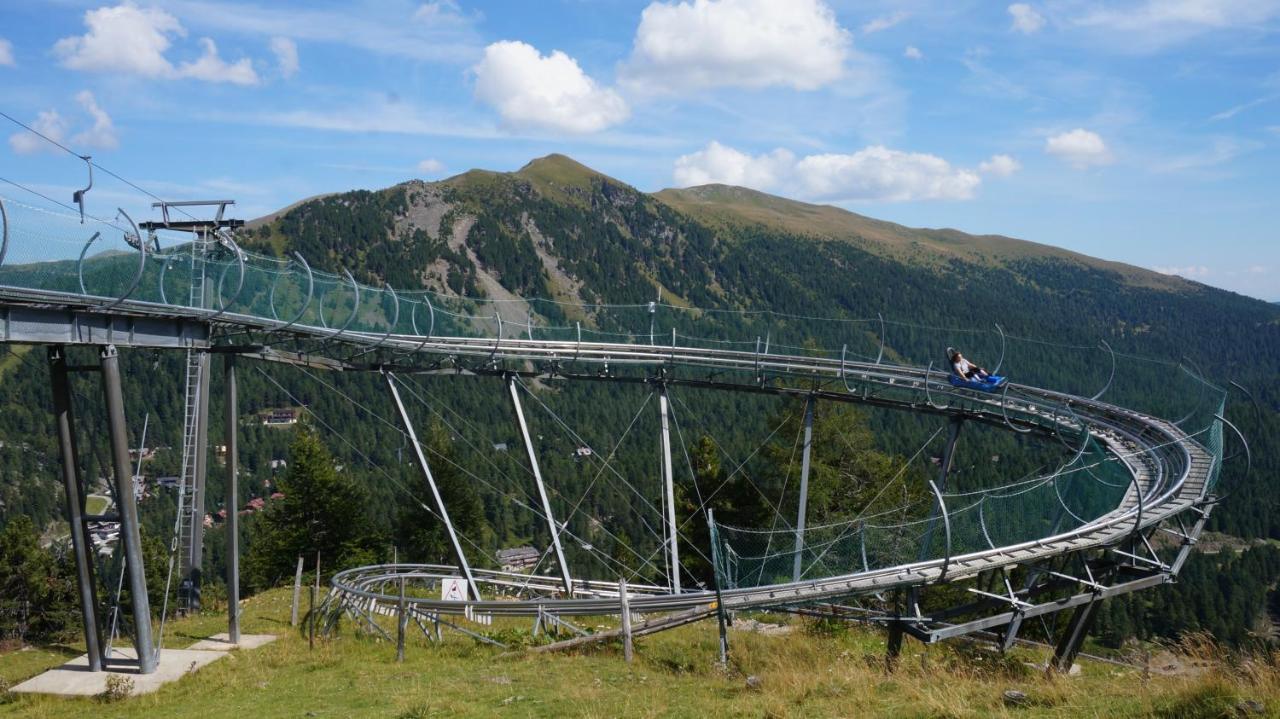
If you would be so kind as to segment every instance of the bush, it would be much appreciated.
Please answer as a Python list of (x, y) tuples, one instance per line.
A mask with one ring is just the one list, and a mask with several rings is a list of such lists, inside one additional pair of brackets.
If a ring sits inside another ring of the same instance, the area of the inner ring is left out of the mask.
[(106, 687), (104, 691), (98, 695), (98, 700), (109, 703), (120, 701), (127, 698), (131, 695), (134, 688), (134, 680), (130, 677), (118, 674), (109, 674), (106, 679)]

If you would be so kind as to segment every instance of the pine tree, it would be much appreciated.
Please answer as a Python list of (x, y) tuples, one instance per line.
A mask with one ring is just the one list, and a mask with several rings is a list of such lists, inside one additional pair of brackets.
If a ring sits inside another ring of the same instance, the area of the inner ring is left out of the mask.
[(312, 430), (300, 430), (290, 450), (288, 473), (279, 481), (278, 490), (285, 496), (270, 503), (253, 526), (253, 535), (245, 565), (248, 584), (257, 589), (273, 586), (292, 573), (297, 557), (303, 556), (306, 563), (313, 566), (318, 551), (322, 569), (327, 572), (373, 562), (378, 559), (377, 551), (383, 544), (371, 521), (365, 489), (347, 475), (336, 471), (333, 458)]
[(61, 638), (74, 626), (74, 616), (77, 608), (73, 580), (67, 562), (40, 546), (38, 534), (30, 518), (23, 514), (12, 518), (0, 534), (0, 637), (15, 637), (24, 641), (50, 641)]
[[(472, 543), (488, 548), (490, 531), (480, 498), (473, 485), (460, 469), (450, 433), (437, 419), (427, 425), (423, 447), (432, 470), (432, 474), (454, 527), (459, 535), (469, 562), (474, 566), (492, 565), (489, 555), (477, 556)], [(413, 493), (426, 507), (414, 502), (405, 503), (397, 514), (394, 532), (396, 544), (403, 556), (415, 561), (452, 564), (457, 561), (444, 524), (440, 519), (426, 478), (421, 478)]]

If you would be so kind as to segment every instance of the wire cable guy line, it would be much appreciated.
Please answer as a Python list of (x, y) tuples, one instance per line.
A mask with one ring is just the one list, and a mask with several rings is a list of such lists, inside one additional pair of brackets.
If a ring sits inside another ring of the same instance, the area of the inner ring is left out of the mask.
[[(0, 345), (49, 345), (54, 396), (70, 395), (62, 349), (73, 345), (97, 348), (110, 440), (106, 466), (115, 468), (126, 580), (144, 587), (133, 493), (121, 490), (131, 479), (118, 355), (122, 351), (182, 351), (224, 359), (227, 387), (233, 388), (236, 362), (272, 363), (309, 379), (401, 447), (415, 441), (414, 415), (424, 407), (466, 448), (456, 459), (417, 443), (411, 464), (389, 471), (343, 427), (334, 426), (258, 363), (256, 371), (404, 496), (455, 535), (452, 565), (383, 564), (338, 571), (319, 610), (325, 628), (343, 614), (377, 633), (376, 613), (403, 600), (387, 588), (411, 581), (416, 589), (405, 600), (417, 620), (442, 621), (483, 641), (496, 641), (452, 622), (501, 615), (567, 622), (569, 617), (620, 613), (618, 578), (628, 580), (628, 611), (698, 618), (755, 607), (832, 611), (859, 601), (858, 618), (887, 625), (891, 654), (905, 633), (927, 642), (997, 629), (1011, 643), (1024, 619), (1073, 610), (1055, 662), (1069, 666), (1100, 600), (1174, 579), (1216, 505), (1223, 462), (1249, 453), (1245, 437), (1225, 421), (1227, 394), (1189, 361), (1141, 360), (1183, 390), (1155, 409), (1138, 409), (1142, 396), (1115, 367), (1131, 359), (1102, 340), (1096, 346), (1037, 340), (1001, 327), (949, 327), (885, 318), (826, 317), (761, 309), (691, 308), (662, 303), (589, 305), (590, 326), (545, 323), (535, 308), (512, 322), (495, 300), (361, 283), (351, 271), (324, 272), (299, 255), (281, 259), (240, 248), (231, 232), (209, 240), (151, 225), (147, 239), (123, 212), (128, 230), (2, 177), (51, 207), (0, 199)], [(843, 403), (945, 419), (945, 426), (902, 442), (915, 449), (859, 509), (814, 523), (790, 493), (809, 486), (812, 406)], [(447, 467), (528, 512), (548, 543), (532, 573), (482, 569), (492, 548), (455, 530), (431, 467)], [(994, 394), (952, 385), (933, 368), (949, 338), (988, 346), (1014, 376), (1035, 377), (1036, 348), (1051, 346), (1098, 358), (1098, 374), (1083, 394), (1013, 382)], [(604, 457), (584, 438), (609, 435), (576, 429), (541, 388), (552, 382), (637, 386), (645, 398), (619, 413), (625, 422)], [(466, 376), (477, 396), (512, 411), (529, 463), (510, 473), (488, 456), (474, 421), (432, 395), (431, 388)], [(1008, 479), (992, 468), (979, 486), (949, 484), (957, 443), (982, 439), (965, 425), (1012, 433), (1044, 454), (1026, 464), (1054, 468)], [(686, 398), (695, 390), (785, 400), (774, 419), (752, 418), (763, 437), (718, 439)], [(536, 419), (588, 452), (578, 486), (556, 476), (526, 422), (526, 403)], [(798, 482), (792, 465), (778, 486), (758, 483), (759, 455), (798, 414), (797, 400), (809, 409), (790, 451), (801, 456)], [(760, 496), (764, 526), (736, 526), (713, 517), (717, 499), (730, 485)], [(597, 512), (595, 498), (608, 492), (627, 497), (633, 527), (643, 527), (658, 546), (636, 549)], [(356, 399), (333, 377), (351, 373), (385, 376), (390, 413)], [(688, 444), (695, 433), (707, 438), (726, 464), (716, 487), (701, 486)], [(68, 498), (80, 491), (71, 422), (58, 423)], [(934, 584), (955, 584), (971, 595), (963, 605), (938, 608), (927, 604)], [(155, 668), (149, 622), (138, 622), (134, 639), (141, 672)], [(638, 473), (619, 459), (623, 444), (645, 440), (651, 469)], [(472, 587), (463, 601), (441, 600), (428, 589), (461, 575)], [(909, 472), (947, 429), (946, 444), (927, 481)], [(433, 497), (425, 502), (402, 478), (417, 470)], [(692, 492), (697, 505), (679, 519), (676, 488)], [(1157, 551), (1150, 538), (1157, 532), (1176, 534), (1176, 548)], [(88, 637), (99, 624), (96, 605), (81, 607)], [(72, 532), (82, 577), (94, 581), (79, 538)], [(150, 616), (144, 592), (130, 591), (135, 616)], [(839, 348), (812, 347), (811, 338), (843, 335)], [(85, 159), (91, 166), (158, 200), (135, 184)], [(236, 447), (236, 422), (226, 422), (226, 446)], [(715, 590), (700, 586), (699, 566), (707, 566)], [(626, 549), (611, 556), (592, 539)], [(236, 536), (235, 512), (228, 512), (228, 536)], [(1016, 587), (1007, 578), (1016, 569), (1026, 570)], [(537, 573), (554, 562), (555, 577)], [(1225, 455), (1228, 439), (1242, 448)], [(237, 396), (228, 389), (229, 417)]]

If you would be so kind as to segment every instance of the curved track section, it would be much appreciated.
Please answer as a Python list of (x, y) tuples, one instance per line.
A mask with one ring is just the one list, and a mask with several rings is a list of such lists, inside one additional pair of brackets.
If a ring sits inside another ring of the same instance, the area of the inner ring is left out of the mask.
[[(321, 341), (314, 351), (288, 356), (287, 362), (327, 362), (349, 369), (400, 367), (402, 372), (516, 374), (587, 381), (659, 382), (727, 390), (814, 396), (826, 400), (869, 404), (916, 412), (955, 415), (1016, 431), (1062, 436), (1086, 432), (1129, 471), (1133, 481), (1122, 502), (1112, 510), (1071, 531), (1023, 543), (870, 571), (854, 571), (833, 577), (759, 587), (722, 589), (724, 607), (735, 609), (821, 601), (956, 580), (1014, 565), (1031, 565), (1066, 554), (1114, 547), (1204, 502), (1217, 459), (1203, 444), (1171, 422), (1097, 400), (1016, 384), (1000, 396), (953, 388), (922, 368), (782, 354), (670, 346), (500, 338), (438, 337), (359, 332), (336, 333), (330, 328), (289, 323), (263, 317), (208, 311), (125, 300), (95, 325), (118, 343), (159, 347), (131, 329), (148, 321), (191, 321), (207, 339), (215, 328), (249, 334), (281, 331), (300, 341)], [(454, 614), (470, 611), (499, 615), (534, 615), (543, 610), (571, 616), (617, 613), (616, 591), (583, 586), (601, 598), (472, 601), (461, 603), (414, 597), (409, 601), (425, 611)], [(21, 315), (23, 309), (71, 315), (82, 309), (95, 317), (92, 298), (3, 291), (7, 316)], [(399, 595), (379, 589), (393, 571), (365, 567), (336, 575), (334, 590), (355, 600), (395, 602)], [(634, 612), (688, 610), (715, 600), (714, 591), (671, 594), (638, 593), (631, 603)], [(337, 358), (376, 345), (388, 362), (373, 360), (358, 368)], [(272, 359), (271, 352), (249, 343), (243, 353)], [(209, 340), (196, 338), (190, 344), (210, 346)], [(9, 341), (24, 341), (11, 333)]]
[[(753, 351), (681, 346), (674, 331), (670, 344), (659, 344), (651, 331), (645, 343), (582, 341), (580, 326), (575, 340), (537, 339), (530, 319), (523, 339), (504, 336), (502, 314), (495, 314), (496, 332), (487, 319), (454, 314), (390, 288), (362, 287), (350, 274), (322, 276), (299, 258), (305, 277), (275, 258), (252, 258), (224, 238), (199, 254), (205, 275), (219, 277), (213, 296), (190, 306), (158, 301), (184, 293), (165, 290), (179, 271), (164, 272), (184, 253), (196, 258), (192, 245), (149, 256), (135, 230), (142, 271), (101, 256), (76, 265), (81, 288), (67, 283), (55, 261), (0, 269), (0, 342), (202, 349), (338, 370), (484, 374), (584, 381), (631, 382), (808, 397), (956, 417), (1022, 433), (1094, 443), (1126, 471), (1129, 485), (1116, 505), (1068, 530), (1027, 541), (952, 555), (950, 540), (940, 554), (888, 567), (850, 566), (832, 576), (758, 586), (723, 586), (721, 590), (672, 593), (658, 587), (631, 587), (630, 608), (636, 612), (696, 611), (711, 606), (730, 609), (837, 602), (841, 598), (894, 591), (916, 592), (927, 585), (990, 576), (1017, 567), (1052, 576), (1097, 598), (1109, 588), (1084, 565), (1084, 576), (1072, 577), (1056, 559), (1075, 556), (1105, 556), (1117, 573), (1151, 570), (1134, 588), (1170, 580), (1186, 556), (1167, 564), (1151, 545), (1150, 536), (1176, 520), (1183, 549), (1193, 544), (1214, 502), (1211, 490), (1221, 461), (1221, 420), (1194, 435), (1172, 422), (1088, 397), (1011, 383), (1001, 395), (953, 388), (929, 368), (856, 361), (768, 351), (768, 340)], [(618, 587), (606, 582), (577, 581), (573, 598), (558, 595), (565, 587), (544, 577), (476, 571), (477, 579), (495, 592), (516, 597), (455, 602), (432, 599), (417, 592), (406, 600), (424, 614), (597, 615), (619, 613)], [(348, 570), (334, 576), (329, 608), (397, 602), (395, 586), (402, 578), (427, 587), (454, 573), (451, 567), (396, 565)], [(1029, 594), (978, 591), (991, 602), (1009, 604), (1014, 614), (1030, 612)], [(115, 283), (108, 293), (81, 286), (95, 275)], [(446, 321), (454, 335), (470, 332), (487, 336), (433, 336)], [(114, 263), (129, 271), (114, 280), (102, 269)], [(1197, 516), (1189, 530), (1179, 516), (1188, 511)], [(915, 627), (929, 624), (916, 607)], [(419, 319), (428, 318), (428, 334), (420, 334)], [(938, 493), (943, 522), (950, 516)], [(220, 291), (228, 271), (235, 279)]]

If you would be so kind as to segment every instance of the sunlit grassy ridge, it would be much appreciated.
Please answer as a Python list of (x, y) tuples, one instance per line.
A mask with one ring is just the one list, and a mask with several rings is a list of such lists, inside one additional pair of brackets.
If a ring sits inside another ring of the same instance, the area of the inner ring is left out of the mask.
[[(305, 636), (288, 627), (289, 592), (272, 591), (248, 601), (243, 615), (245, 631), (277, 633), (281, 639), (261, 649), (238, 652), (150, 695), (107, 704), (99, 700), (6, 696), (0, 717), (101, 717), (436, 717), (533, 716), (808, 717), (833, 716), (952, 717), (1067, 717), (1090, 716), (1208, 717), (1241, 715), (1248, 701), (1260, 702), (1268, 716), (1280, 709), (1280, 674), (1272, 661), (1258, 658), (1223, 664), (1196, 677), (1143, 677), (1142, 671), (1102, 664), (1086, 664), (1080, 677), (1050, 678), (1026, 665), (1044, 658), (1041, 653), (1021, 651), (1006, 659), (980, 648), (949, 645), (926, 647), (909, 642), (895, 672), (885, 673), (882, 634), (864, 629), (837, 629), (795, 619), (786, 633), (734, 630), (731, 635), (731, 661), (728, 670), (715, 666), (716, 626), (708, 622), (638, 640), (636, 662), (626, 665), (616, 644), (566, 654), (507, 653), (458, 635), (447, 635), (444, 645), (430, 645), (413, 631), (404, 664), (396, 664), (394, 645), (355, 634), (347, 623), (339, 638), (321, 641), (310, 651)], [(0, 655), (0, 678), (11, 684), (61, 662), (70, 649), (29, 649)], [(165, 645), (182, 646), (224, 627), (221, 616), (210, 615), (169, 623)], [(489, 630), (509, 640), (527, 638), (528, 622), (510, 623)], [(1013, 689), (1027, 693), (1025, 706), (1006, 706), (1003, 692)]]

